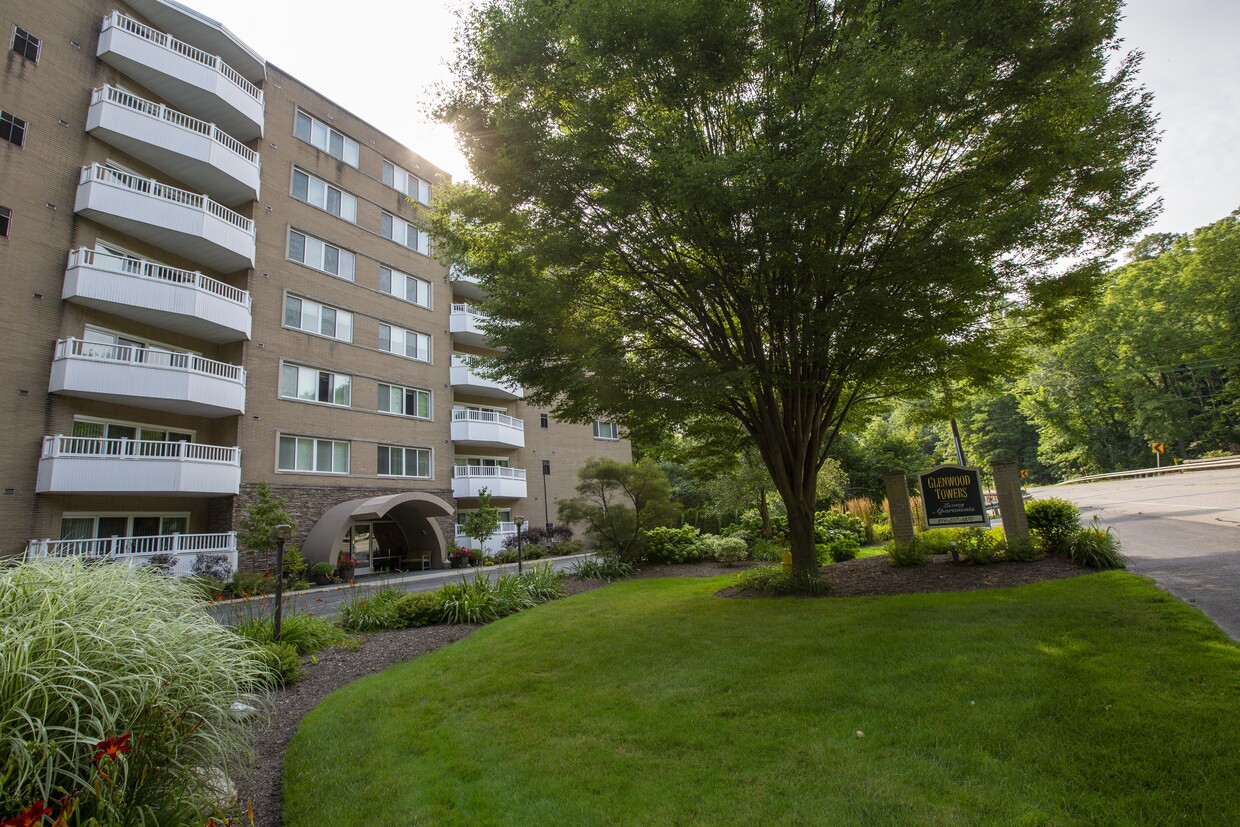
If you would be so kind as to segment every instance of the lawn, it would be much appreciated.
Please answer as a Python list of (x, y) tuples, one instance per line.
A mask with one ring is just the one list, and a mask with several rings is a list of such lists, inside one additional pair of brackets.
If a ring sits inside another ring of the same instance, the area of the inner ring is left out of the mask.
[(1240, 730), (1234, 724), (1240, 703), (1240, 650), (1202, 615), (1131, 574), (1106, 573), (1003, 590), (877, 598), (730, 600), (712, 596), (728, 578), (629, 581), (543, 606), (490, 625), (459, 643), (343, 688), (306, 718), (285, 759), (285, 823), (291, 825), (900, 824), (1240, 824)]

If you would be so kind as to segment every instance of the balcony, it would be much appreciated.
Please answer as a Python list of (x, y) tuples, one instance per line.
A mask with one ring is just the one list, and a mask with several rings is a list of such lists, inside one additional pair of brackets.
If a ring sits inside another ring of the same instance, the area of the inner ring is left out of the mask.
[(451, 428), (451, 439), (458, 444), (483, 447), (510, 448), (524, 448), (524, 421), (497, 412), (462, 409), (454, 409), (452, 413)]
[(210, 123), (196, 119), (158, 103), (146, 100), (109, 85), (94, 89), (87, 116), (86, 131), (171, 176), (209, 194), (220, 202), (231, 206), (258, 199), (260, 188), (260, 159), (259, 154)]
[(237, 545), (235, 532), (213, 534), (175, 534), (151, 536), (118, 537), (71, 540), (31, 539), (26, 547), (26, 560), (32, 560), (42, 557), (63, 559), (74, 557), (95, 558), (106, 557), (136, 565), (147, 565), (153, 555), (174, 555), (175, 560), (170, 573), (180, 576), (191, 576), (193, 563), (200, 554), (225, 555), (232, 571), (237, 569)]
[(203, 496), (234, 495), (238, 494), (240, 479), (240, 448), (180, 442), (93, 438), (57, 435), (44, 437), (36, 485), (36, 493), (65, 494), (124, 494), (134, 496)]
[(190, 354), (155, 349), (94, 343), (72, 338), (56, 342), (49, 392), (152, 409), (215, 418), (245, 414), (245, 371), (243, 367), (211, 360)]
[[(494, 555), (501, 551), (505, 540), (516, 535), (517, 531), (515, 522), (500, 522), (498, 530), (482, 545), (482, 551), (487, 554)], [(473, 548), (477, 542), (463, 533), (463, 527), (458, 523), (455, 527), (455, 543), (459, 547)]]
[(477, 301), (484, 300), (488, 296), (482, 288), (479, 279), (475, 276), (467, 274), (457, 266), (452, 266), (449, 271), (449, 277), (454, 294)]
[(450, 322), (450, 332), (455, 343), (480, 347), (488, 347), (488, 337), (478, 324), (487, 317), (477, 311), (476, 307), (463, 303), (453, 303), (451, 307)]
[(450, 384), (460, 394), (491, 398), (508, 399), (520, 399), (524, 397), (523, 389), (515, 383), (487, 379), (474, 370), (470, 357), (460, 354), (453, 354), (450, 370)]
[(249, 293), (197, 272), (173, 268), (145, 260), (113, 255), (86, 248), (70, 251), (62, 295), (63, 299), (164, 329), (178, 331), (209, 342), (220, 343), (249, 340), (251, 332), (251, 298)]
[(495, 466), (455, 465), (452, 485), (454, 498), (477, 498), (481, 488), (487, 488), (492, 498), (526, 498), (526, 470)]
[(97, 164), (82, 167), (75, 204), (75, 212), (89, 219), (190, 259), (204, 266), (227, 273), (254, 266), (255, 234), (253, 221), (203, 195), (175, 188), (152, 180)]
[(103, 19), (97, 55), (102, 60), (178, 108), (215, 124), (241, 141), (249, 141), (262, 135), (264, 108), (263, 93), (240, 73), (218, 57), (141, 23), (115, 10)]

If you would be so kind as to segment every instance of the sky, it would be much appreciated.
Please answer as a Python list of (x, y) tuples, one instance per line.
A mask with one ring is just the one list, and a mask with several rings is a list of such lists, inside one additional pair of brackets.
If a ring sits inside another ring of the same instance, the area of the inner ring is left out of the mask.
[[(312, 0), (180, 0), (221, 23), (265, 58), (460, 179), (469, 173), (449, 128), (434, 122), (430, 114), (436, 85), (447, 82), (460, 0), (354, 0), (343, 5)], [(1143, 51), (1142, 82), (1153, 94), (1163, 136), (1151, 176), (1165, 205), (1162, 213), (1150, 228), (1150, 232), (1187, 232), (1222, 218), (1240, 206), (1240, 45), (1240, 3), (1235, 0), (1129, 0), (1120, 30), (1124, 51)]]

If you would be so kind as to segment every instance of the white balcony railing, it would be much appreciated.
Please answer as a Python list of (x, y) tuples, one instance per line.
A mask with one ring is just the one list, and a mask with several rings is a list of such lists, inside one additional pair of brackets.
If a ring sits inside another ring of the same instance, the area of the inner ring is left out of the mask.
[(450, 375), (451, 385), (465, 393), (480, 396), (510, 399), (519, 399), (525, 395), (521, 386), (509, 381), (499, 381), (486, 378), (476, 371), (473, 358), (465, 354), (453, 353), (451, 358)]
[(450, 332), (455, 343), (483, 347), (491, 346), (487, 334), (480, 325), (487, 317), (478, 311), (476, 307), (465, 303), (453, 303), (451, 307), (450, 320)]
[(127, 561), (136, 564), (146, 564), (154, 555), (174, 555), (176, 559), (171, 570), (175, 574), (184, 576), (192, 573), (193, 561), (201, 554), (216, 554), (225, 556), (234, 571), (237, 565), (237, 545), (235, 532), (207, 534), (173, 534), (150, 536), (96, 538), (71, 540), (33, 539), (29, 541), (26, 550), (26, 559), (49, 558), (97, 558), (104, 557)]
[(204, 114), (230, 132), (247, 141), (262, 134), (264, 102), (263, 92), (219, 57), (142, 23), (118, 11), (114, 11), (103, 18), (97, 55), (172, 103), (197, 114)]
[(110, 85), (93, 89), (85, 130), (185, 183), (212, 193), (231, 204), (257, 199), (260, 185), (261, 167), (259, 154), (215, 125)]
[(453, 485), (453, 496), (460, 498), (475, 498), (479, 496), (481, 488), (486, 487), (491, 495), (498, 498), (524, 498), (526, 494), (526, 470), (508, 467), (465, 465), (454, 466)]
[[(516, 523), (500, 521), (498, 530), (482, 545), (482, 551), (487, 554), (495, 555), (503, 549), (505, 540), (517, 534)], [(457, 524), (454, 529), (456, 545), (472, 548), (478, 545), (476, 541), (464, 534), (463, 525)]]
[(241, 366), (208, 359), (192, 354), (159, 349), (97, 343), (71, 338), (56, 342), (55, 359), (78, 358), (96, 361), (135, 365), (157, 369), (165, 369), (221, 379), (245, 385), (245, 369)]
[(249, 338), (251, 329), (251, 297), (248, 291), (237, 288), (198, 272), (170, 267), (146, 260), (110, 254), (87, 248), (70, 250), (62, 298), (165, 329), (174, 330), (213, 342), (230, 342)]
[(495, 411), (464, 409), (453, 409), (452, 414), (452, 422), (464, 421), (486, 423), (495, 423), (512, 429), (524, 430), (524, 421)]
[(253, 221), (205, 195), (184, 190), (147, 178), (99, 164), (93, 164), (82, 167), (74, 210), (89, 218), (218, 269), (230, 271), (253, 266), (255, 253), (255, 233)]
[(524, 448), (524, 424), (522, 420), (494, 411), (459, 409), (452, 410), (451, 431), (451, 438), (455, 442), (467, 445), (508, 448)]
[(146, 100), (110, 85), (105, 85), (92, 91), (91, 105), (105, 101), (145, 114), (151, 117), (201, 135), (229, 150), (250, 164), (258, 165), (260, 161), (259, 154), (255, 151), (218, 128), (215, 124), (206, 122), (169, 108), (162, 104)]
[(240, 482), (240, 448), (175, 441), (113, 439), (58, 435), (44, 437), (36, 487), (37, 493), (125, 493), (139, 495), (236, 495)]

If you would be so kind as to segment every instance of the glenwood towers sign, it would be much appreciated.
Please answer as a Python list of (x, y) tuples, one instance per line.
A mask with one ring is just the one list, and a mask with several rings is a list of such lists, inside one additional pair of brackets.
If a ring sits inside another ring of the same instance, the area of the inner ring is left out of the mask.
[(985, 508), (980, 473), (977, 468), (949, 465), (943, 465), (920, 473), (919, 477), (927, 527), (991, 526)]

